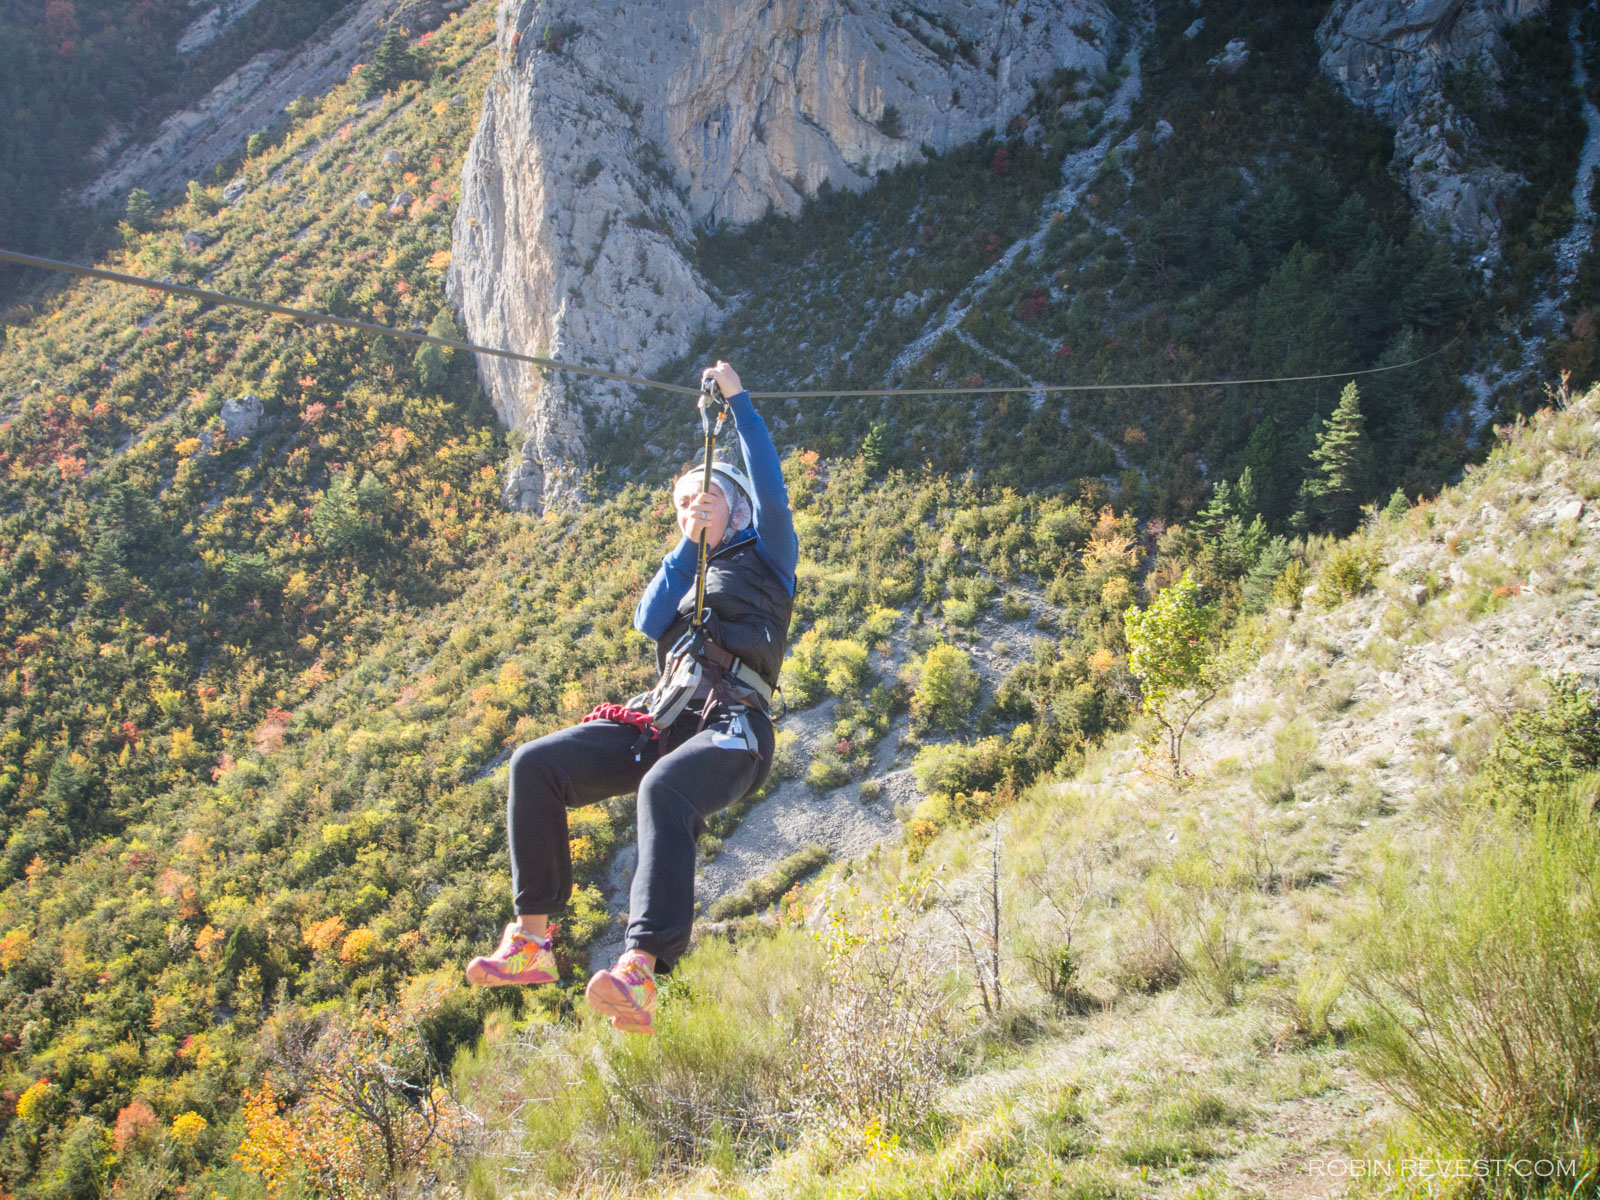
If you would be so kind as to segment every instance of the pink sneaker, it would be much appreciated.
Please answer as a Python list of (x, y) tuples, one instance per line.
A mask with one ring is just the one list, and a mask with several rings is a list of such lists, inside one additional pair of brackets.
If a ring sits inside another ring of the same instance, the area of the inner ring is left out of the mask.
[(473, 984), (480, 986), (497, 986), (517, 984), (543, 984), (557, 982), (559, 971), (550, 942), (529, 937), (522, 932), (515, 921), (506, 926), (500, 944), (492, 955), (472, 959), (466, 967), (467, 978)]
[(653, 1034), (653, 1014), (655, 998), (654, 973), (646, 958), (637, 951), (626, 951), (613, 969), (597, 972), (590, 980), (586, 989), (586, 999), (594, 1010), (610, 1018), (614, 1027), (625, 1032)]

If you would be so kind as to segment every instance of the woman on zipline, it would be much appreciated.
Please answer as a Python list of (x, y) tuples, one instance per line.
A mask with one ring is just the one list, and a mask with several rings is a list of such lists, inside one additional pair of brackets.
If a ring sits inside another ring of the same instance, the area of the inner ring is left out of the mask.
[[(719, 391), (734, 422), (749, 477), (725, 459), (699, 465), (678, 478), (672, 491), (681, 540), (664, 558), (636, 608), (634, 627), (656, 641), (661, 678), (654, 689), (622, 706), (602, 703), (582, 723), (521, 745), (511, 757), (507, 819), (514, 915), (494, 953), (468, 963), (468, 980), (483, 986), (553, 983), (559, 975), (548, 935), (549, 916), (562, 910), (573, 888), (565, 811), (637, 789), (638, 861), (632, 883), (625, 949), (616, 965), (591, 977), (585, 996), (622, 1031), (652, 1033), (656, 973), (668, 973), (688, 946), (692, 924), (696, 843), (709, 816), (760, 787), (770, 770), (774, 741), (768, 704), (782, 664), (793, 605), (798, 546), (776, 448), (733, 367), (722, 361), (703, 372), (702, 409)], [(697, 567), (705, 554), (702, 608)]]

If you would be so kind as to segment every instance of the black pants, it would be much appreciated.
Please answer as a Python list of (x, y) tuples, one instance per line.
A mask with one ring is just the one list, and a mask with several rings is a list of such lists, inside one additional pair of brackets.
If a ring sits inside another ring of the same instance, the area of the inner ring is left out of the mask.
[(688, 946), (692, 925), (696, 840), (705, 830), (705, 818), (761, 786), (771, 766), (774, 734), (769, 719), (754, 710), (739, 710), (755, 732), (761, 753), (759, 759), (727, 731), (736, 713), (718, 705), (704, 729), (697, 732), (698, 714), (688, 713), (635, 756), (639, 730), (613, 721), (594, 721), (560, 730), (520, 746), (511, 756), (507, 822), (515, 914), (560, 913), (573, 887), (565, 811), (637, 790), (638, 861), (631, 888), (627, 946), (657, 955), (657, 971), (668, 972)]

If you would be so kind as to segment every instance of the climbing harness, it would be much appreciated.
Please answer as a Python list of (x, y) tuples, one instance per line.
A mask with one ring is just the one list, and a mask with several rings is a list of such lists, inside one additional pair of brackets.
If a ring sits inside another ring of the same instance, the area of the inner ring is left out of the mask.
[[(703, 696), (704, 703), (698, 714), (697, 731), (704, 729), (718, 703), (725, 705), (733, 715), (725, 738), (760, 758), (757, 736), (744, 715), (753, 702), (765, 713), (769, 708), (773, 691), (759, 673), (710, 639), (706, 587), (710, 556), (707, 528), (699, 532), (694, 605), (690, 626), (668, 653), (656, 687), (629, 700), (624, 706), (598, 705), (584, 720), (612, 720), (638, 727), (641, 733), (634, 746), (635, 760), (639, 760), (646, 745), (678, 720), (694, 700)], [(729, 408), (714, 381), (707, 378), (702, 387), (698, 404), (704, 440), (704, 463), (700, 491), (707, 494), (712, 486), (716, 444)]]

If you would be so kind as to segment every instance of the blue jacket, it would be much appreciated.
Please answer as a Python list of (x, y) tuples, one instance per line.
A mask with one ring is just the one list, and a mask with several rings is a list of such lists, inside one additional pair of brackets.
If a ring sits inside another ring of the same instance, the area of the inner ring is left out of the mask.
[[(788, 495), (776, 449), (746, 390), (727, 400), (753, 488), (751, 527), (726, 537), (712, 552), (707, 578), (707, 605), (713, 616), (712, 638), (775, 684), (786, 641), (795, 588), (798, 547)], [(636, 608), (634, 627), (658, 643), (658, 657), (677, 640), (692, 614), (698, 543), (683, 538), (664, 558)]]

